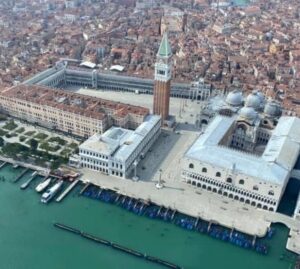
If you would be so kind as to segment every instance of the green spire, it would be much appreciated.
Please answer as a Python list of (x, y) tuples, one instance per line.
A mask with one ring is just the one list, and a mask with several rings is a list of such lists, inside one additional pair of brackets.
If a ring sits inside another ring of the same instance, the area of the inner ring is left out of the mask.
[(162, 39), (157, 55), (157, 56), (162, 57), (170, 57), (172, 54), (172, 52), (170, 44), (168, 40), (168, 36), (167, 32), (165, 32)]

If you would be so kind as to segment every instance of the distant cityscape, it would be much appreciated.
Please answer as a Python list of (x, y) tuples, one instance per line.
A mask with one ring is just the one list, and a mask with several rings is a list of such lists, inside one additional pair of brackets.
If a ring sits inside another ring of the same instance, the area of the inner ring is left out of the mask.
[[(281, 257), (294, 263), (296, 269), (300, 264), (300, 59), (299, 31), (300, 4), (295, 1), (278, 1), (146, 0), (65, 0), (11, 1), (0, 3), (0, 54), (0, 181), (5, 182), (7, 174), (17, 175), (11, 182), (16, 183), (29, 175), (19, 189), (24, 190), (34, 185), (42, 203), (61, 202), (72, 190), (85, 197), (119, 206), (138, 215), (169, 222), (187, 230), (203, 233), (220, 240), (265, 255), (270, 253), (270, 240), (275, 234), (274, 224), (281, 223), (289, 230), (285, 248), (292, 255)], [(90, 234), (56, 221), (55, 227), (144, 260), (171, 268), (184, 268), (171, 262), (151, 256)], [(281, 207), (288, 200), (288, 214)], [(290, 197), (288, 192), (292, 187), (294, 192)]]
[(152, 0), (100, 1), (91, 0), (87, 1), (75, 0), (36, 1), (1, 1), (0, 6), (0, 24), (1, 36), (0, 49), (1, 55), (0, 64), (1, 86), (10, 86), (54, 64), (61, 58), (70, 58), (93, 63), (101, 70), (109, 70), (114, 66), (121, 66), (122, 73), (145, 78), (153, 78), (154, 59), (164, 30), (168, 28), (174, 59), (173, 81), (188, 83), (203, 78), (206, 83), (219, 90), (227, 90), (237, 86), (249, 93), (254, 89), (259, 89), (266, 95), (282, 102), (284, 107), (290, 109), (292, 114), (299, 115), (299, 48), (299, 19), (300, 7), (298, 1), (252, 1), (244, 8), (225, 1), (191, 0), (170, 1)]

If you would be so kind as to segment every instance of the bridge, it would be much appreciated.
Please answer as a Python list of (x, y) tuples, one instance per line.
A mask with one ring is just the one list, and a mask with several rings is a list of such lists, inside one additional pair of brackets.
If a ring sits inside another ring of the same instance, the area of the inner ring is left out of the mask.
[(286, 248), (291, 251), (300, 255), (300, 223), (299, 219), (295, 218), (276, 212), (271, 212), (265, 211), (267, 212), (264, 212), (266, 221), (274, 223), (279, 223), (283, 224), (289, 228), (290, 229), (289, 236), (287, 241)]

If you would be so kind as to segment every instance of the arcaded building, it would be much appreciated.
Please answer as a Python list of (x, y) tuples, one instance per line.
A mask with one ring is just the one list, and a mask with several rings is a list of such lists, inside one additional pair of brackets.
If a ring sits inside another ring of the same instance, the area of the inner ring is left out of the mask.
[(149, 113), (147, 108), (114, 102), (103, 99), (46, 87), (37, 85), (26, 85), (22, 84), (11, 88), (0, 91), (0, 107), (1, 111), (14, 117), (44, 126), (48, 128), (59, 130), (77, 136), (86, 138), (97, 133), (101, 134), (113, 125), (131, 129), (136, 129), (144, 120)]
[(229, 93), (226, 99), (216, 99), (206, 107), (207, 116), (209, 110), (212, 116), (202, 120), (208, 124), (185, 154), (182, 163), (182, 181), (207, 191), (231, 198), (258, 208), (273, 211), (277, 209), (279, 203), (299, 155), (300, 149), (300, 118), (281, 116), (281, 109), (279, 104), (272, 100), (268, 100), (257, 90), (245, 98), (239, 90)]

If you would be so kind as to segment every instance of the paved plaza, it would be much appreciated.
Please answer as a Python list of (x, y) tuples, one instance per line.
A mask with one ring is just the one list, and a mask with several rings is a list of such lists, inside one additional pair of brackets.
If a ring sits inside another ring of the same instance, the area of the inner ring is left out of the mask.
[[(291, 229), (289, 238), (287, 244), (288, 249), (300, 254), (300, 223), (293, 218), (274, 212), (258, 209), (230, 198), (206, 191), (180, 181), (181, 159), (185, 152), (192, 144), (201, 133), (195, 126), (196, 114), (200, 112), (200, 105), (197, 101), (183, 100), (171, 98), (170, 108), (171, 114), (176, 116), (178, 124), (175, 131), (164, 130), (145, 157), (139, 164), (137, 170), (137, 174), (139, 178), (138, 182), (128, 179), (122, 179), (108, 176), (104, 174), (86, 169), (81, 170), (83, 174), (82, 180), (87, 181), (104, 188), (115, 190), (122, 194), (135, 198), (153, 202), (158, 205), (173, 209), (179, 212), (225, 226), (251, 235), (264, 236), (272, 222), (278, 222), (283, 223)], [(77, 92), (89, 95), (127, 103), (134, 105), (141, 105), (152, 109), (152, 95), (138, 95), (131, 93), (105, 92), (85, 89), (81, 89)], [(160, 174), (164, 185), (163, 189), (157, 189), (155, 185), (158, 181)]]
[[(129, 92), (122, 92), (108, 91), (79, 88), (73, 87), (71, 90), (70, 86), (68, 89), (78, 93), (87, 95), (101, 98), (113, 101), (149, 108), (152, 112), (153, 102), (153, 96), (151, 95), (137, 94)], [(196, 120), (196, 114), (200, 112), (200, 101), (195, 101), (184, 99), (170, 97), (170, 115), (176, 116), (177, 122), (187, 122), (191, 124), (194, 124)]]

